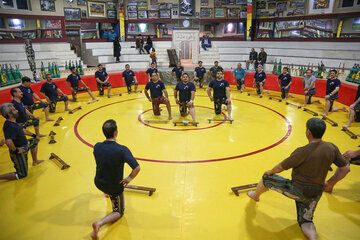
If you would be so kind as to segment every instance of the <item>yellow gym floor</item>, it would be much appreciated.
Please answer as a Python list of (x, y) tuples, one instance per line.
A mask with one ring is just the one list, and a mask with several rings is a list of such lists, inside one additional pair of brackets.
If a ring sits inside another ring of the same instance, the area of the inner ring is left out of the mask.
[[(312, 115), (285, 103), (269, 100), (266, 93), (262, 99), (232, 90), (234, 123), (208, 123), (208, 118), (223, 118), (223, 115), (216, 117), (213, 110), (213, 104), (208, 98), (205, 90), (197, 90), (195, 101), (198, 127), (186, 126), (174, 127), (172, 123), (162, 124), (144, 124), (143, 119), (167, 119), (167, 111), (164, 107), (161, 117), (156, 118), (152, 115), (151, 104), (142, 93), (126, 94), (123, 87), (112, 92), (123, 92), (123, 96), (109, 98), (101, 97), (99, 102), (88, 104), (89, 94), (80, 94), (77, 103), (70, 102), (70, 108), (83, 107), (72, 115), (64, 111), (63, 103), (58, 104), (56, 113), (50, 116), (56, 120), (61, 115), (64, 119), (59, 126), (53, 127), (54, 122), (44, 122), (44, 114), (39, 110), (34, 113), (41, 118), (40, 132), (47, 135), (51, 130), (56, 132), (56, 144), (48, 144), (49, 137), (42, 138), (39, 144), (39, 159), (47, 160), (38, 166), (31, 167), (32, 158), (29, 153), (29, 174), (27, 178), (17, 181), (0, 182), (0, 239), (15, 239), (19, 240), (34, 239), (40, 240), (89, 239), (92, 231), (91, 224), (111, 211), (110, 201), (94, 186), (95, 164), (91, 146), (105, 139), (100, 128), (106, 119), (116, 119), (119, 130), (118, 143), (128, 146), (140, 163), (141, 171), (131, 184), (157, 188), (156, 192), (150, 197), (144, 192), (125, 191), (125, 214), (118, 222), (102, 227), (99, 235), (101, 239), (191, 240), (268, 239), (305, 239), (297, 224), (295, 202), (271, 190), (264, 194), (260, 202), (256, 203), (248, 198), (245, 191), (238, 197), (231, 192), (230, 187), (257, 182), (265, 171), (270, 169), (297, 148), (306, 144), (305, 123)], [(332, 194), (324, 193), (315, 213), (314, 220), (320, 239), (360, 239), (360, 166), (352, 165), (350, 174), (336, 186)], [(358, 149), (359, 140), (353, 140), (340, 129), (347, 121), (349, 113), (335, 112), (328, 116), (339, 123), (337, 128), (328, 124), (324, 140), (335, 143), (342, 152)], [(0, 174), (14, 171), (6, 146), (1, 146), (0, 151)], [(48, 160), (51, 152), (55, 153), (72, 167), (62, 171), (54, 160)], [(167, 86), (171, 101), (174, 120), (180, 119), (179, 112), (172, 95), (173, 86)], [(322, 104), (309, 105), (310, 109), (322, 113), (325, 104), (322, 98)], [(290, 101), (302, 104), (304, 96), (295, 95)], [(349, 129), (360, 133), (360, 124), (356, 123)], [(290, 178), (290, 170), (280, 175)], [(124, 176), (128, 175), (130, 169), (127, 165)], [(276, 91), (271, 95), (280, 95)], [(4, 138), (1, 130), (0, 139)], [(4, 121), (1, 117), (1, 127)]]

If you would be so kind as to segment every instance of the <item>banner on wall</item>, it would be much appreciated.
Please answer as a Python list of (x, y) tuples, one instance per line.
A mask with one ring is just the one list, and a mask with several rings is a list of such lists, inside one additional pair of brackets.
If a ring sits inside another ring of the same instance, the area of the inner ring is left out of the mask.
[(120, 39), (121, 41), (125, 41), (125, 27), (124, 10), (124, 2), (123, 0), (119, 0), (118, 3), (118, 14), (120, 35)]
[(246, 29), (247, 27), (246, 36), (247, 40), (250, 41), (251, 39), (252, 20), (252, 0), (248, 0), (247, 3), (247, 20)]

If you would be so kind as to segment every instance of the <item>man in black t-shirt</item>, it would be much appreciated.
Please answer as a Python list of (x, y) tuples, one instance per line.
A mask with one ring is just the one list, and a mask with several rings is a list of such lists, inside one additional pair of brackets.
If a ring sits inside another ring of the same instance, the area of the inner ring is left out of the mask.
[(109, 81), (109, 76), (106, 72), (102, 65), (100, 63), (98, 66), (98, 71), (95, 72), (95, 78), (97, 83), (97, 87), (99, 91), (99, 95), (101, 96), (104, 95), (104, 88), (107, 87), (108, 89), (108, 98), (110, 98), (111, 84)]
[[(158, 79), (158, 75), (154, 72), (152, 75), (152, 81), (149, 81), (146, 85), (144, 93), (147, 98), (152, 104), (153, 111), (154, 115), (160, 115), (160, 110), (159, 105), (161, 104), (165, 104), (167, 108), (169, 114), (168, 119), (170, 120), (172, 119), (171, 112), (171, 106), (168, 98), (168, 94), (165, 88), (165, 86), (163, 82)], [(150, 95), (149, 97), (148, 90), (150, 90)], [(164, 93), (165, 97), (163, 95)]]
[(151, 67), (147, 69), (146, 73), (148, 77), (149, 81), (151, 81), (151, 78), (153, 73), (157, 73), (158, 75), (159, 81), (160, 79), (161, 81), (160, 76), (158, 72), (157, 68), (155, 68), (155, 64), (153, 63), (151, 63)]
[[(195, 114), (194, 101), (196, 88), (194, 84), (195, 83), (189, 82), (189, 75), (185, 72), (182, 77), (182, 81), (177, 84), (174, 91), (174, 97), (176, 102), (179, 106), (181, 116), (184, 117), (188, 115), (189, 112), (193, 121), (194, 124), (196, 122), (195, 118)], [(179, 99), (177, 98), (178, 94), (179, 91)], [(188, 113), (187, 108), (190, 108)]]
[(202, 66), (203, 62), (201, 61), (198, 62), (199, 66), (195, 68), (194, 75), (194, 80), (196, 83), (196, 85), (200, 87), (201, 88), (202, 88), (204, 80), (205, 75), (206, 73), (206, 69)]
[[(33, 166), (40, 164), (44, 160), (37, 160), (37, 149), (38, 137), (18, 124), (16, 120), (18, 117), (18, 112), (15, 108), (12, 103), (5, 103), (0, 106), (0, 110), (1, 114), (6, 120), (3, 126), (3, 130), (4, 134), (5, 142), (9, 149), (10, 157), (14, 165), (16, 172), (7, 173), (7, 174), (0, 175), (0, 179), (5, 180), (14, 180), (24, 178), (27, 176), (28, 168), (28, 151), (30, 150), (32, 155), (33, 161)], [(25, 136), (25, 134), (33, 137), (28, 140)]]
[[(66, 111), (70, 111), (73, 109), (68, 108), (68, 96), (62, 92), (62, 90), (58, 88), (56, 84), (52, 81), (52, 75), (50, 74), (46, 74), (46, 82), (41, 86), (40, 95), (42, 95), (46, 99), (49, 104), (50, 107), (49, 112), (54, 113), (56, 109), (56, 103), (60, 101), (64, 101), (65, 105), (65, 109)], [(60, 94), (62, 95), (58, 95), (58, 91)]]
[(349, 106), (350, 108), (349, 119), (347, 124), (342, 127), (350, 127), (351, 125), (351, 123), (355, 116), (355, 121), (358, 122), (360, 122), (360, 86), (359, 84), (356, 95), (354, 102), (354, 103)]
[(127, 90), (130, 95), (131, 91), (131, 86), (134, 85), (135, 87), (134, 91), (137, 92), (138, 84), (138, 82), (135, 73), (131, 70), (130, 69), (130, 65), (126, 63), (125, 68), (127, 70), (123, 71), (122, 76), (123, 83), (125, 82), (127, 89)]
[(218, 71), (222, 72), (223, 75), (224, 73), (224, 71), (222, 67), (218, 65), (218, 61), (215, 61), (214, 64), (214, 66), (210, 68), (209, 73), (210, 75), (211, 73), (211, 80), (216, 80), (217, 78), (217, 72), (220, 72)]
[[(98, 99), (95, 98), (92, 93), (89, 87), (84, 83), (79, 74), (76, 73), (76, 68), (74, 67), (70, 67), (71, 74), (70, 74), (65, 82), (65, 83), (67, 86), (72, 92), (73, 99), (71, 100), (74, 102), (76, 102), (77, 98), (77, 93), (82, 91), (86, 91), (91, 97), (93, 101), (97, 101)], [(82, 83), (84, 87), (79, 87), (79, 82), (81, 82)], [(70, 82), (70, 87), (68, 83), (68, 82)]]
[[(211, 101), (215, 102), (214, 103), (215, 112), (218, 116), (219, 113), (220, 115), (222, 110), (221, 107), (223, 104), (227, 106), (228, 116), (228, 120), (232, 120), (231, 113), (232, 108), (231, 106), (230, 89), (228, 81), (224, 80), (223, 77), (223, 73), (219, 70), (217, 73), (217, 79), (211, 81), (208, 88), (207, 93)], [(211, 96), (211, 92), (213, 89), (213, 96)]]
[(184, 68), (185, 67), (181, 66), (181, 62), (180, 61), (177, 63), (177, 67), (174, 67), (172, 70), (172, 75), (175, 79), (176, 78), (178, 84), (181, 80), (181, 78), (184, 72)]
[(40, 134), (39, 127), (39, 117), (34, 115), (26, 109), (24, 105), (21, 101), (23, 95), (22, 91), (18, 88), (14, 88), (10, 90), (11, 95), (13, 99), (11, 102), (15, 108), (18, 112), (18, 116), (16, 120), (16, 122), (25, 128), (29, 126), (34, 126), (35, 132), (38, 137), (44, 137), (47, 135)]
[(326, 100), (325, 105), (325, 112), (321, 115), (323, 116), (327, 116), (328, 114), (328, 112), (332, 112), (340, 110), (347, 112), (347, 110), (345, 107), (341, 108), (333, 108), (333, 105), (336, 99), (338, 99), (338, 92), (340, 89), (341, 83), (339, 79), (337, 79), (337, 70), (331, 70), (330, 73), (330, 79), (327, 80), (326, 90), (326, 94), (325, 99)]
[[(19, 89), (23, 92), (23, 96), (21, 100), (25, 107), (29, 112), (33, 113), (34, 110), (41, 109), (43, 108), (45, 113), (45, 117), (46, 121), (52, 121), (54, 120), (49, 117), (49, 104), (42, 100), (31, 88), (31, 81), (29, 77), (24, 76), (22, 79), (22, 85), (19, 86)], [(33, 98), (37, 100), (35, 103)]]
[(286, 101), (289, 94), (290, 87), (292, 83), (292, 80), (290, 75), (288, 72), (288, 68), (284, 66), (282, 74), (279, 75), (278, 80), (278, 84), (281, 90), (281, 98), (285, 100)]
[[(107, 120), (102, 127), (103, 132), (106, 138), (105, 142), (100, 142), (95, 145), (93, 153), (96, 161), (96, 175), (94, 180), (96, 187), (110, 197), (112, 204), (113, 212), (100, 220), (92, 224), (93, 232), (91, 235), (92, 239), (98, 239), (98, 232), (103, 225), (114, 222), (123, 216), (124, 212), (124, 194), (123, 196), (124, 187), (132, 180), (136, 177), (140, 170), (140, 166), (129, 149), (125, 146), (118, 144), (116, 140), (118, 133), (116, 122), (113, 120)], [(128, 177), (123, 178), (124, 166), (126, 162), (132, 169), (132, 171)]]

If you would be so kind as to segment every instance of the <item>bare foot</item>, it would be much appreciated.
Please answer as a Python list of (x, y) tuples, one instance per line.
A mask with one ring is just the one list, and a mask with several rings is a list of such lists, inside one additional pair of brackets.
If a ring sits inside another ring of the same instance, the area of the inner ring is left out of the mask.
[(307, 104), (304, 104), (300, 106), (304, 107), (307, 106), (305, 105)]
[(3, 146), (5, 143), (5, 139), (2, 139), (0, 142), (0, 146)]
[(91, 238), (94, 240), (100, 239), (98, 238), (98, 234), (100, 227), (100, 225), (96, 222), (92, 224), (93, 231), (91, 235)]
[(347, 125), (343, 125), (343, 127), (348, 128), (352, 126), (349, 124), (345, 124)]
[(40, 135), (36, 135), (39, 137), (44, 137), (48, 135), (38, 134)]
[(69, 112), (73, 110), (69, 108), (68, 108), (66, 109), (65, 110), (65, 111), (69, 111)]
[(320, 100), (315, 100), (313, 101), (311, 102), (313, 103), (320, 103)]
[(259, 201), (259, 197), (256, 197), (255, 191), (248, 191), (247, 194), (249, 197), (253, 199), (253, 200), (258, 202)]
[(171, 120), (173, 118), (170, 116), (169, 115), (168, 120)]
[(323, 113), (322, 112), (321, 116), (327, 116), (329, 114)]
[(36, 160), (38, 161), (33, 161), (32, 165), (35, 166), (45, 161), (43, 160)]
[(54, 121), (54, 119), (48, 118), (47, 117), (46, 121)]

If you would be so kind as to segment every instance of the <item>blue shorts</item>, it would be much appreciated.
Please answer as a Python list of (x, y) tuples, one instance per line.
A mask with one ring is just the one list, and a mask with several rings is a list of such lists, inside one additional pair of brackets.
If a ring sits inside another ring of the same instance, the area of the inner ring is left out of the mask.
[(265, 186), (266, 187), (276, 191), (284, 195), (289, 198), (296, 200), (297, 216), (297, 220), (300, 226), (305, 223), (312, 222), (313, 220), (313, 215), (318, 202), (320, 200), (323, 190), (323, 186), (301, 186), (288, 179), (282, 177), (278, 175), (264, 175), (262, 179)]

